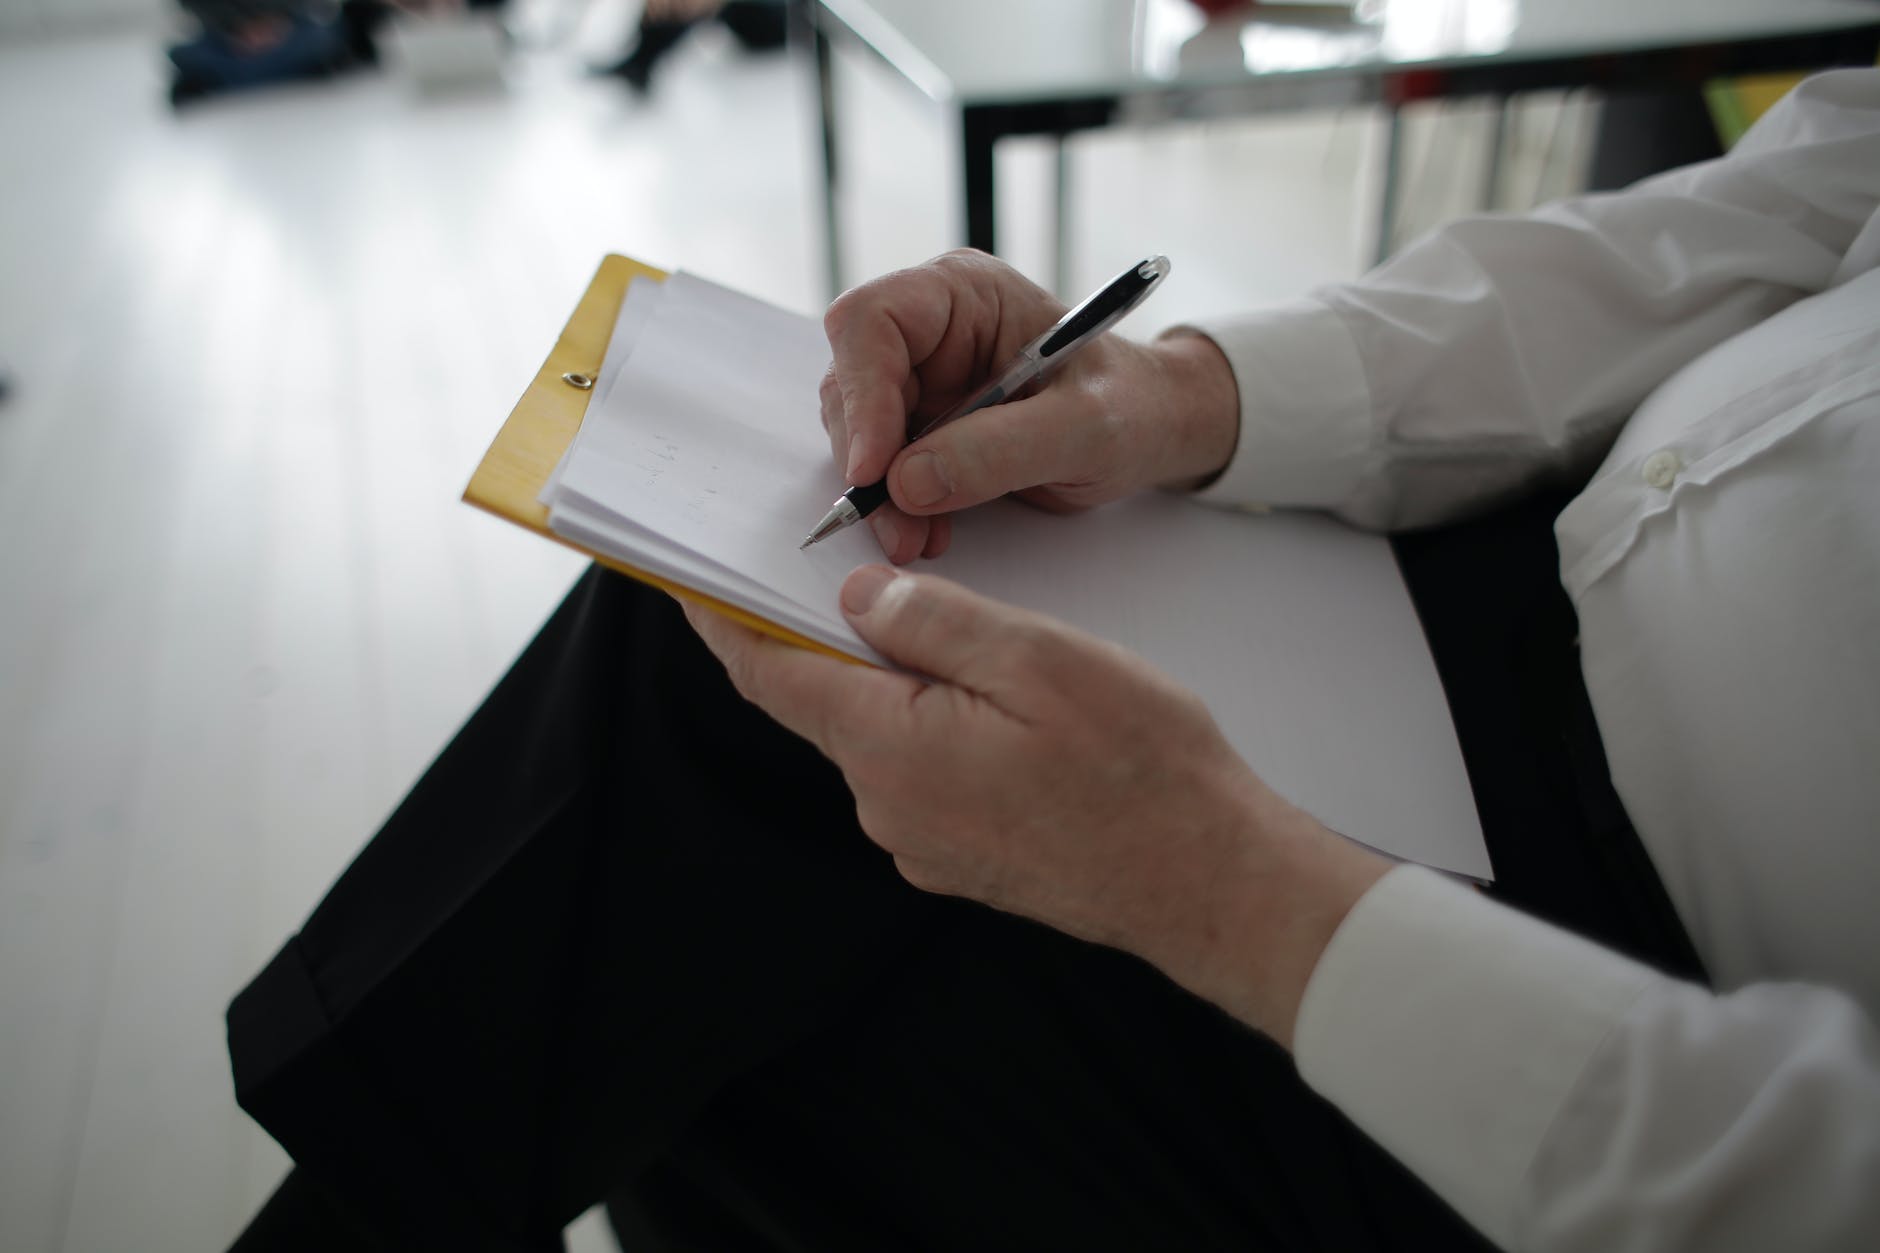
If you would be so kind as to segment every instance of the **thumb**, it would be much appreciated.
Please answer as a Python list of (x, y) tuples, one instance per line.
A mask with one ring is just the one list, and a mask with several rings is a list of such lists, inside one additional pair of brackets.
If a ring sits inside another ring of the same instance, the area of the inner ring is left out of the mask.
[(1089, 392), (1065, 387), (1048, 387), (1036, 395), (974, 411), (920, 439), (898, 455), (889, 470), (890, 493), (898, 506), (915, 515), (955, 511), (1043, 484), (1087, 481), (1104, 473), (1105, 449), (1114, 445), (1113, 431), (1096, 411)]
[(975, 593), (953, 582), (933, 576), (911, 574), (883, 565), (868, 565), (851, 572), (841, 591), (841, 605), (849, 623), (865, 641), (894, 663), (938, 681), (990, 696), (1012, 668), (1000, 660), (1006, 649), (991, 647), (996, 642), (1007, 644), (1032, 633), (1038, 616)]

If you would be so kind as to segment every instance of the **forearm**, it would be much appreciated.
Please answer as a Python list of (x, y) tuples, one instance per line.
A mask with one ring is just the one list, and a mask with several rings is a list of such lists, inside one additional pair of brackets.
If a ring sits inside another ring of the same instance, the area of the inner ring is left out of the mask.
[(1394, 863), (1334, 833), (1248, 776), (1237, 803), (1224, 819), (1238, 828), (1220, 842), (1238, 852), (1218, 862), (1199, 863), (1190, 882), (1183, 884), (1184, 908), (1156, 916), (1162, 924), (1151, 934), (1134, 934), (1125, 944), (1174, 980), (1290, 1050), (1301, 1000), (1320, 957), (1351, 909)]
[(1441, 228), (1359, 281), (1330, 286), (1289, 307), (1203, 323), (1234, 365), (1242, 416), (1238, 452), (1208, 496), (1222, 503), (1329, 508), (1364, 526), (1394, 528), (1443, 522), (1489, 506), (1540, 477), (1584, 473), (1644, 396), (1694, 357), (1805, 295), (1822, 290), (1872, 242), (1860, 233), (1880, 197), (1880, 76), (1866, 70), (1811, 81), (1781, 105), (1727, 158), (1667, 174), (1618, 194), (1582, 197), (1523, 216), (1469, 218)]

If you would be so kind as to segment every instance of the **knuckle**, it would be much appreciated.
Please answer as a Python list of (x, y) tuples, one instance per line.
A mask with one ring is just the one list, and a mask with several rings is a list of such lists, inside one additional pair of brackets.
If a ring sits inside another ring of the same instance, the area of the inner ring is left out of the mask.
[(833, 345), (862, 325), (896, 305), (896, 295), (904, 295), (909, 279), (918, 276), (918, 270), (900, 270), (875, 278), (844, 291), (833, 300), (824, 312), (823, 325), (827, 337)]
[(864, 299), (862, 288), (851, 288), (837, 296), (824, 313), (823, 324), (826, 335), (831, 343), (838, 342), (856, 317), (856, 305)]
[(748, 649), (737, 649), (724, 659), (726, 672), (735, 690), (748, 701), (761, 704), (761, 682), (751, 654)]
[(946, 878), (937, 866), (918, 858), (901, 854), (894, 854), (894, 861), (897, 871), (907, 883), (921, 891), (937, 894), (946, 894)]
[(890, 816), (890, 811), (875, 798), (888, 794), (870, 781), (868, 767), (849, 760), (843, 764), (844, 776), (855, 798), (855, 812), (857, 824), (871, 841), (891, 853), (897, 852), (898, 831)]
[(989, 279), (1000, 271), (1003, 263), (984, 251), (969, 247), (960, 247), (949, 250), (928, 262), (925, 268), (931, 276), (945, 283), (956, 296), (980, 290)]

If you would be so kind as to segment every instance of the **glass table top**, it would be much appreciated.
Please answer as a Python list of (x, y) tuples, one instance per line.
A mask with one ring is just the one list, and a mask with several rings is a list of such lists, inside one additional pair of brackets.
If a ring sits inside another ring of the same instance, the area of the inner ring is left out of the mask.
[(960, 104), (1007, 103), (1233, 84), (1278, 75), (1345, 75), (1393, 69), (1556, 59), (1880, 26), (1880, 3), (1875, 0), (1359, 0), (1354, 5), (1272, 2), (1233, 9), (1212, 20), (1188, 0), (819, 0), (823, 7), (931, 97)]

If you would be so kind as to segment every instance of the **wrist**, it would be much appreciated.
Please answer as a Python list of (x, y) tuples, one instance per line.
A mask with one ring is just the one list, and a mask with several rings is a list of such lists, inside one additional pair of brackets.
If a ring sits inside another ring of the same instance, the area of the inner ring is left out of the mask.
[(1228, 864), (1209, 877), (1189, 947), (1171, 962), (1157, 962), (1173, 979), (1290, 1050), (1299, 1007), (1309, 980), (1331, 938), (1357, 901), (1393, 866), (1389, 860), (1341, 836), (1255, 782), (1256, 793), (1241, 807), (1240, 826)]
[(1230, 462), (1237, 446), (1240, 422), (1238, 385), (1230, 363), (1216, 343), (1205, 335), (1182, 327), (1164, 333), (1151, 347), (1161, 365), (1163, 397), (1171, 434), (1166, 462), (1155, 486), (1176, 490), (1197, 490), (1218, 477)]

